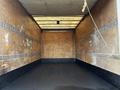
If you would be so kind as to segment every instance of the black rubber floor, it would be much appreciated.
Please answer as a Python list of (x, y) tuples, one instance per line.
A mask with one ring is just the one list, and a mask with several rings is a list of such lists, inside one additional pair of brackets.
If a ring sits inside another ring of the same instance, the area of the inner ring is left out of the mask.
[(76, 64), (68, 63), (70, 64), (42, 64), (26, 74), (16, 80), (6, 87), (1, 90), (118, 90), (108, 83), (102, 79), (91, 72), (90, 72), (85, 69), (81, 67)]

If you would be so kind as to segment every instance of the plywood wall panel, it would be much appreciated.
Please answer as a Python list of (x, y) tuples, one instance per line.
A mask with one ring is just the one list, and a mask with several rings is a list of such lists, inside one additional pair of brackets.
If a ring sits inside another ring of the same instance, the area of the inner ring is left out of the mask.
[(116, 0), (98, 0), (98, 1), (91, 11), (92, 13), (92, 15), (97, 25), (102, 36), (107, 44), (107, 48), (106, 46), (100, 35), (96, 30), (94, 25), (89, 15), (83, 20), (77, 28), (76, 31), (75, 36), (76, 34), (76, 42), (77, 54), (77, 58), (78, 58), (90, 64), (94, 65), (112, 72), (120, 75), (120, 65), (119, 67), (120, 61), (120, 55), (118, 52), (118, 32), (117, 15)]
[(40, 29), (33, 19), (31, 18), (18, 1), (19, 0), (0, 0), (0, 9), (1, 7), (0, 14), (0, 74), (3, 74), (20, 67), (30, 63), (36, 60), (40, 59), (41, 43), (41, 31)]
[(42, 58), (74, 58), (75, 55), (74, 50), (75, 50), (74, 47), (73, 36), (73, 32), (43, 32), (42, 35), (43, 33), (42, 37), (43, 43), (42, 41), (43, 45)]

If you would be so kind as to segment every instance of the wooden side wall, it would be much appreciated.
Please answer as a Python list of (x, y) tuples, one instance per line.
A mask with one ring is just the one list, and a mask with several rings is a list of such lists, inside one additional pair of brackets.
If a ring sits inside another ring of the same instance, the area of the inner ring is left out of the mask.
[(43, 32), (42, 35), (42, 49), (43, 47), (42, 52), (42, 58), (74, 58), (75, 56), (74, 50), (75, 51), (74, 47), (73, 32)]
[(19, 0), (0, 0), (0, 9), (1, 7), (0, 14), (0, 74), (3, 74), (10, 71), (18, 68), (25, 65), (30, 63), (36, 60), (40, 59), (40, 49), (41, 45), (40, 44), (41, 36), (41, 32), (39, 27), (38, 26), (31, 17), (27, 14), (25, 10), (18, 1)]
[[(85, 17), (85, 18), (80, 24), (77, 28), (75, 33), (76, 37), (77, 58), (83, 60), (83, 61), (88, 63), (99, 67), (104, 69), (115, 73), (120, 75), (120, 57), (118, 46), (118, 32), (117, 15), (116, 0), (98, 0), (98, 1), (91, 11), (94, 19), (97, 25), (102, 36), (102, 37), (100, 35), (96, 30), (94, 25), (89, 15)], [(103, 37), (104, 39), (107, 44), (106, 46), (102, 38)]]

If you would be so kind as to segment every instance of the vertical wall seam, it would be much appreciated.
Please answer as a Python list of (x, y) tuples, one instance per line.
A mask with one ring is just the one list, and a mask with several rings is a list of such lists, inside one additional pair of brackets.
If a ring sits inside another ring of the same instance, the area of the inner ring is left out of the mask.
[(120, 53), (120, 0), (115, 1), (117, 2), (117, 15), (118, 27), (118, 36), (119, 48), (118, 46), (119, 50), (119, 55)]

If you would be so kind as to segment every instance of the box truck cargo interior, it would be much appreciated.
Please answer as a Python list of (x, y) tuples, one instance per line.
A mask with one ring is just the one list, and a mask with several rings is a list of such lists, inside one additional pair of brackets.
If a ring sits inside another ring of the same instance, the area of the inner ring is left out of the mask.
[(120, 0), (0, 0), (0, 54), (0, 90), (120, 90)]

